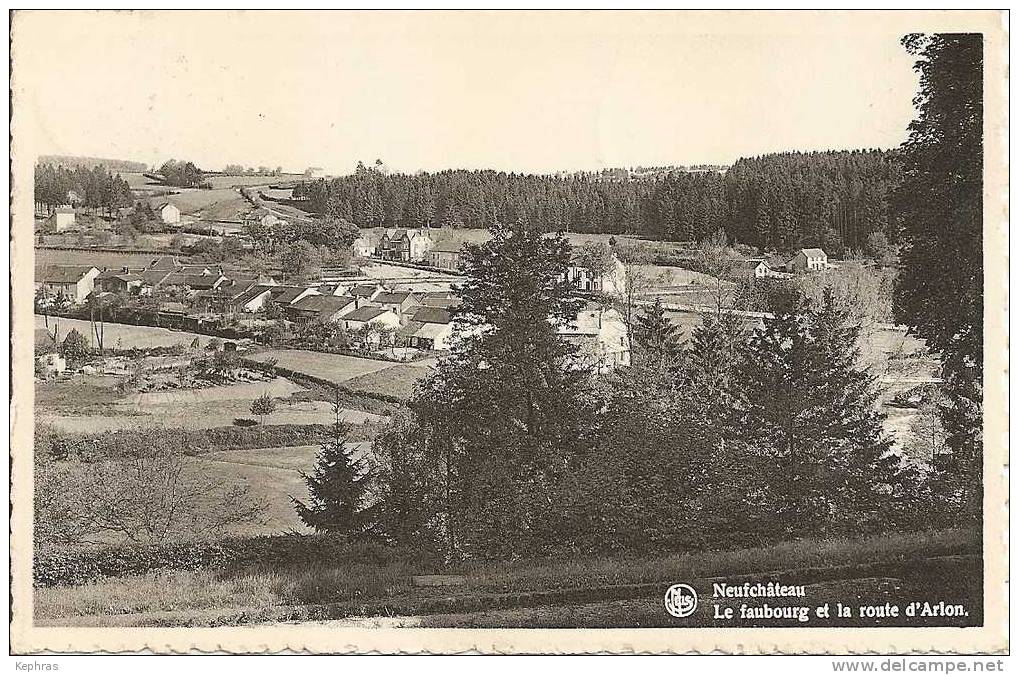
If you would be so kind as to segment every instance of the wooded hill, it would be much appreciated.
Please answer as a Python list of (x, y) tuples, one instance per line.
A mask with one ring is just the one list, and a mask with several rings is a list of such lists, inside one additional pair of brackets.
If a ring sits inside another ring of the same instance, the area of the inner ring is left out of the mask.
[(353, 175), (298, 184), (293, 195), (310, 210), (343, 218), (363, 226), (450, 226), (477, 228), (525, 219), (551, 230), (635, 234), (663, 240), (685, 241), (702, 239), (721, 228), (738, 241), (769, 249), (791, 250), (802, 246), (820, 246), (833, 255), (841, 255), (848, 249), (862, 249), (870, 233), (883, 231), (891, 242), (896, 241), (896, 230), (888, 217), (887, 195), (897, 181), (898, 171), (886, 150), (856, 150), (803, 153), (782, 153), (738, 160), (728, 171), (671, 172), (653, 179), (606, 181), (595, 175), (576, 174), (565, 176), (529, 175), (491, 171), (448, 170), (436, 173), (388, 174), (360, 164)]

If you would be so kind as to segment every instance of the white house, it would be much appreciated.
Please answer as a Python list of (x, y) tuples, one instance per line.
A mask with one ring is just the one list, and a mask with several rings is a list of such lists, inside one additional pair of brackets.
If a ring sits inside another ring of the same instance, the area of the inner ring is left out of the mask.
[(164, 224), (179, 224), (181, 221), (181, 213), (178, 207), (171, 203), (167, 202), (154, 207), (154, 210), (160, 220)]
[(588, 267), (575, 255), (572, 259), (567, 271), (567, 278), (577, 291), (610, 294), (621, 293), (625, 291), (626, 281), (625, 265), (612, 253), (608, 272), (596, 273)]
[(763, 278), (771, 276), (772, 272), (770, 267), (764, 259), (760, 258), (755, 258), (743, 261), (743, 265), (740, 270), (744, 275), (755, 278)]
[[(392, 336), (400, 327), (400, 318), (393, 312), (382, 307), (365, 306), (344, 315), (341, 319), (344, 329), (349, 332), (353, 332), (363, 329), (368, 326), (375, 328), (385, 328), (393, 330)], [(368, 336), (368, 340), (373, 344), (379, 344), (381, 340), (377, 332)]]
[(370, 239), (366, 236), (362, 235), (354, 240), (351, 245), (351, 256), (357, 258), (365, 258), (373, 256), (375, 252), (375, 248)]
[(451, 240), (443, 240), (435, 244), (427, 254), (428, 262), (431, 266), (454, 271), (459, 269), (461, 261), (461, 253), (464, 243)]
[(67, 230), (75, 225), (75, 210), (71, 207), (63, 206), (55, 209), (51, 217), (55, 232), (61, 232)]
[(62, 298), (80, 305), (93, 292), (96, 278), (100, 275), (100, 270), (94, 266), (56, 265), (48, 265), (37, 269), (35, 281), (36, 289), (41, 291), (44, 296)]
[(793, 258), (786, 263), (787, 271), (800, 273), (822, 271), (829, 268), (827, 254), (821, 248), (805, 248), (799, 250)]
[(578, 369), (589, 369), (596, 373), (605, 373), (617, 367), (630, 365), (631, 359), (630, 341), (625, 322), (617, 310), (590, 304), (579, 312), (575, 321), (558, 329), (559, 334), (578, 347), (575, 364)]

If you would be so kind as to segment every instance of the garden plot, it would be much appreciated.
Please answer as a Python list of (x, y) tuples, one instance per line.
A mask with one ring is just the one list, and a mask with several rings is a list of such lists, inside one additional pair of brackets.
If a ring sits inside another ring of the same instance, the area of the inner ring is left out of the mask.
[(264, 394), (277, 398), (285, 398), (299, 391), (303, 391), (302, 387), (284, 378), (279, 377), (269, 381), (244, 383), (195, 389), (185, 389), (136, 393), (127, 398), (126, 405), (133, 405), (141, 412), (153, 406), (160, 406), (214, 402), (229, 400), (252, 400)]

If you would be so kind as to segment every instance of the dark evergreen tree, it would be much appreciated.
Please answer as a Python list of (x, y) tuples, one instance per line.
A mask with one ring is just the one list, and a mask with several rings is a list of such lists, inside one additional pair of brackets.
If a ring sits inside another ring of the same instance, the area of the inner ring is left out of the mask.
[(309, 491), (309, 500), (305, 502), (292, 498), (297, 514), (304, 523), (317, 531), (351, 535), (365, 533), (373, 528), (373, 508), (366, 505), (365, 500), (370, 483), (370, 476), (363, 458), (355, 459), (346, 444), (350, 429), (341, 419), (341, 410), (338, 390), (333, 407), (335, 418), (330, 438), (321, 444), (314, 471), (310, 474), (301, 473)]
[(651, 361), (663, 364), (676, 356), (680, 347), (680, 337), (679, 328), (666, 317), (660, 298), (656, 298), (654, 305), (646, 305), (637, 316), (633, 328), (633, 341), (646, 352)]
[(739, 391), (744, 392), (736, 406), (730, 438), (765, 460), (756, 464), (765, 472), (759, 479), (772, 488), (774, 534), (787, 536), (834, 535), (884, 527), (897, 511), (905, 492), (899, 459), (891, 454), (891, 442), (883, 431), (871, 375), (859, 366), (858, 327), (850, 323), (849, 312), (838, 306), (831, 291), (826, 293), (819, 309), (790, 308), (764, 320), (764, 326), (754, 333), (740, 376)]
[(918, 117), (910, 124), (910, 136), (897, 153), (903, 165), (903, 179), (893, 196), (893, 210), (902, 231), (901, 268), (895, 288), (894, 307), (895, 319), (910, 326), (931, 348), (941, 353), (948, 397), (943, 420), (953, 454), (950, 470), (962, 474), (966, 487), (961, 498), (970, 517), (979, 520), (982, 508), (983, 282), (982, 198), (983, 188), (983, 47), (981, 34), (908, 35), (902, 42), (909, 53), (918, 56), (915, 68), (920, 74), (920, 90), (916, 100)]

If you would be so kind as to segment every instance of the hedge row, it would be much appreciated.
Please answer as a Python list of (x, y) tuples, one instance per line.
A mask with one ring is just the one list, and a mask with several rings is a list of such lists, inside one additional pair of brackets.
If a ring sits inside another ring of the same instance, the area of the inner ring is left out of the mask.
[[(37, 441), (46, 444), (42, 447), (37, 446), (37, 451), (47, 451), (52, 457), (61, 458), (71, 456), (86, 459), (99, 456), (116, 457), (130, 456), (137, 452), (156, 447), (182, 447), (186, 454), (193, 455), (222, 450), (232, 450), (309, 445), (323, 441), (331, 432), (328, 424), (284, 424), (278, 425), (244, 427), (238, 426), (203, 429), (136, 429), (84, 434), (66, 434), (52, 430), (44, 434), (37, 434)], [(350, 425), (349, 440), (368, 440), (372, 430), (365, 425)]]
[(115, 546), (93, 549), (36, 551), (33, 567), (34, 585), (38, 587), (85, 584), (111, 578), (140, 575), (159, 570), (177, 570), (196, 571), (201, 569), (258, 566), (263, 565), (275, 568), (356, 562), (382, 566), (395, 561), (419, 556), (404, 550), (369, 541), (351, 541), (343, 537), (325, 534), (307, 535), (288, 534), (228, 539), (216, 541), (137, 546)]

